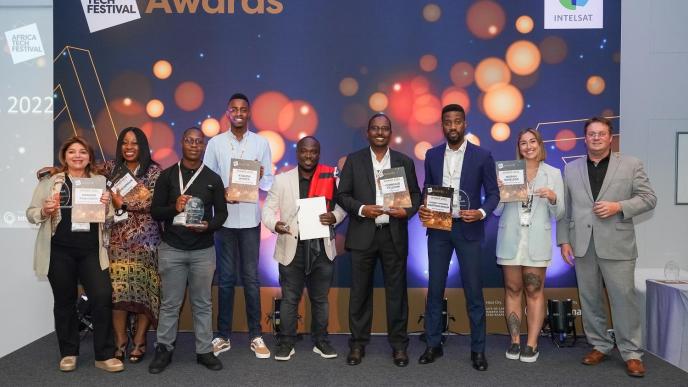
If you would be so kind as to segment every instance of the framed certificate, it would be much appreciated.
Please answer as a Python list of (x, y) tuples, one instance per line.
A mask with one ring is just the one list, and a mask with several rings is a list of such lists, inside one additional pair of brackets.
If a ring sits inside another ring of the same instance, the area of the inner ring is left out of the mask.
[(72, 201), (72, 223), (104, 223), (106, 215), (106, 205), (99, 201), (105, 189), (105, 179), (79, 178), (73, 178)]
[(261, 165), (259, 161), (238, 159), (230, 159), (231, 166), (228, 186), (225, 191), (225, 200), (230, 201), (257, 203), (259, 195), (258, 195), (260, 175), (260, 169)]

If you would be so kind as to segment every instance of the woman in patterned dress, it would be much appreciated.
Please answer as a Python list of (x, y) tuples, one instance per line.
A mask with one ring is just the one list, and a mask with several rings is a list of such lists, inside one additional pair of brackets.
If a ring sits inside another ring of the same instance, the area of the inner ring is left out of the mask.
[(124, 196), (120, 195), (117, 189), (113, 189), (113, 204), (116, 209), (116, 223), (112, 226), (109, 249), (110, 269), (113, 291), (113, 323), (117, 348), (116, 357), (123, 359), (127, 350), (128, 342), (126, 328), (129, 313), (136, 313), (136, 326), (131, 350), (128, 355), (129, 361), (135, 364), (143, 359), (146, 349), (146, 334), (150, 326), (157, 327), (160, 297), (160, 281), (158, 273), (157, 247), (160, 242), (160, 232), (158, 223), (153, 220), (150, 213), (151, 202), (155, 185), (161, 170), (158, 164), (151, 160), (149, 144), (144, 132), (138, 128), (128, 127), (118, 135), (116, 159), (105, 163), (105, 173), (109, 179), (117, 182), (119, 177), (129, 172), (134, 176), (138, 185)]

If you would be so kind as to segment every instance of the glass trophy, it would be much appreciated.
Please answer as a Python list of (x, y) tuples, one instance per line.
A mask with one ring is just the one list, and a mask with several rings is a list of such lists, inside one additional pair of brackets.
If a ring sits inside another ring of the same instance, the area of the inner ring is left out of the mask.
[(664, 270), (664, 274), (665, 278), (667, 281), (676, 282), (679, 280), (680, 268), (677, 262), (673, 261), (670, 261), (665, 264)]
[(191, 226), (198, 225), (202, 224), (204, 213), (204, 205), (201, 199), (197, 197), (191, 197), (186, 203), (185, 207), (186, 219), (186, 224)]
[(69, 206), (71, 193), (68, 185), (61, 181), (57, 181), (53, 186), (52, 192), (54, 200), (59, 204), (59, 208), (71, 208), (70, 204)]
[(458, 201), (459, 215), (461, 214), (461, 211), (468, 210), (471, 208), (470, 205), (470, 200), (468, 194), (464, 191), (459, 189), (457, 193), (455, 193), (455, 200), (457, 200)]

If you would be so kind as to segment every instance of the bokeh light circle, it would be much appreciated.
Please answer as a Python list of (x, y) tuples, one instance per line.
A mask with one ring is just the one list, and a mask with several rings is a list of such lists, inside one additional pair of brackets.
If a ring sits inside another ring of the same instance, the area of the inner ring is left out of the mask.
[(601, 76), (593, 75), (595, 76), (590, 76), (587, 80), (586, 84), (586, 88), (589, 93), (593, 95), (598, 95), (602, 93), (605, 89), (606, 84), (604, 80)]
[(441, 9), (438, 5), (431, 3), (432, 4), (428, 4), (424, 7), (422, 12), (424, 20), (428, 21), (429, 22), (435, 22), (439, 20), (441, 16)]
[(430, 72), (434, 71), (437, 67), (438, 62), (436, 57), (435, 56), (430, 54), (425, 54), (427, 55), (424, 55), (420, 58), (419, 65), (422, 70), (426, 72)]
[(574, 149), (576, 145), (576, 134), (573, 130), (569, 129), (561, 129), (555, 136), (555, 144), (556, 148), (560, 150), (565, 152), (570, 151)]
[(426, 77), (422, 76), (415, 76), (411, 81), (410, 85), (411, 89), (415, 95), (420, 95), (428, 93), (430, 89), (430, 83)]
[(116, 76), (109, 84), (107, 92), (107, 96), (110, 101), (119, 98), (131, 98), (132, 100), (143, 101), (149, 101), (153, 96), (152, 92), (151, 79), (149, 76), (138, 73), (125, 71)]
[(514, 121), (521, 113), (523, 109), (524, 103), (523, 97), (520, 91), (514, 85), (505, 85), (492, 89), (486, 93), (483, 99), (483, 106), (486, 114), (492, 121), (508, 123)]
[(159, 79), (166, 79), (170, 77), (172, 73), (173, 69), (171, 63), (166, 60), (157, 60), (153, 66), (153, 74)]
[(430, 142), (426, 141), (421, 141), (415, 145), (414, 150), (414, 154), (417, 159), (422, 161), (425, 160), (425, 156), (427, 151), (432, 148), (432, 144)]
[(204, 91), (198, 83), (191, 81), (187, 81), (179, 84), (175, 90), (174, 95), (175, 102), (180, 109), (186, 111), (193, 111), (199, 108), (203, 104), (204, 98)]
[(509, 125), (505, 123), (495, 123), (491, 128), (491, 137), (496, 141), (501, 142), (505, 141), (509, 138), (511, 131)]
[(169, 167), (175, 163), (180, 159), (177, 154), (173, 149), (168, 147), (169, 148), (160, 148), (154, 151), (152, 155), (152, 159), (158, 163), (163, 169)]
[(265, 131), (259, 131), (257, 134), (263, 137), (268, 141), (271, 151), (272, 159), (272, 163), (276, 163), (284, 156), (285, 150), (285, 141), (279, 133), (272, 131)]
[(151, 150), (154, 151), (164, 148), (172, 148), (175, 141), (175, 137), (174, 133), (166, 123), (159, 121), (150, 121), (143, 124), (140, 128), (147, 136)]
[(146, 105), (146, 110), (147, 114), (151, 117), (156, 118), (160, 117), (164, 112), (164, 105), (160, 100), (156, 99), (151, 99)]
[(453, 83), (458, 87), (466, 87), (473, 83), (474, 79), (474, 68), (470, 63), (466, 62), (457, 62), (451, 67), (450, 72), (450, 77)]
[(339, 84), (339, 89), (341, 94), (345, 96), (351, 96), (355, 95), (358, 91), (359, 87), (358, 81), (351, 77), (346, 77), (341, 80)]
[(218, 120), (214, 118), (207, 118), (202, 122), (201, 129), (205, 136), (209, 137), (213, 137), (216, 135), (220, 132), (220, 124)]
[[(407, 123), (412, 113), (412, 108), (414, 100), (414, 92), (410, 86), (410, 82), (400, 83), (399, 82), (400, 88), (390, 93), (389, 97), (388, 112), (394, 123)], [(367, 121), (367, 116), (365, 120)]]
[(380, 112), (384, 111), (387, 107), (389, 102), (387, 97), (384, 93), (380, 92), (376, 92), (371, 95), (369, 99), (369, 105), (372, 110), (376, 112)]
[(482, 60), (475, 68), (475, 80), (476, 84), (481, 90), (486, 92), (490, 90), (491, 88), (501, 86), (509, 83), (511, 79), (511, 72), (507, 64), (501, 59), (494, 57), (489, 57)]
[(517, 31), (523, 34), (526, 34), (532, 31), (534, 27), (534, 23), (532, 18), (531, 17), (526, 15), (521, 15), (523, 16), (518, 17), (515, 23), (515, 28), (516, 26)]
[[(440, 125), (436, 123), (434, 124), (423, 124), (418, 122), (415, 118), (411, 117), (407, 124), (407, 132), (411, 139), (412, 140), (417, 142), (422, 141), (426, 141), (432, 144), (439, 143), (444, 137), (443, 132)], [(441, 110), (438, 114), (437, 121), (440, 120), (439, 114), (441, 114)]]
[(539, 67), (541, 59), (541, 55), (537, 46), (532, 42), (525, 40), (519, 40), (511, 44), (506, 51), (506, 63), (513, 73), (523, 76), (529, 75), (535, 72)]
[(302, 100), (293, 100), (282, 108), (278, 116), (278, 130), (287, 139), (293, 141), (298, 141), (303, 135), (313, 135), (317, 129), (318, 121), (318, 115), (316, 110), (309, 102)]
[[(251, 108), (251, 120), (257, 129), (264, 130), (280, 131), (279, 119), (280, 113), (290, 102), (289, 98), (280, 92), (274, 91), (270, 91), (260, 94), (253, 102)], [(291, 126), (291, 122), (285, 122), (283, 127), (287, 128)]]
[(568, 48), (565, 40), (560, 37), (556, 36), (548, 36), (541, 41), (539, 45), (540, 50), (542, 57), (542, 61), (548, 64), (557, 64), (563, 61), (566, 57), (568, 52)]
[(425, 94), (416, 98), (413, 105), (413, 118), (419, 123), (423, 125), (431, 125), (437, 123), (440, 119), (442, 107), (440, 100), (435, 96), (431, 94)]
[(470, 110), (471, 105), (470, 98), (466, 90), (452, 86), (451, 86), (443, 91), (441, 99), (441, 105), (445, 106), (449, 104), (457, 104), (461, 105), (464, 109), (467, 114)]
[(478, 0), (470, 6), (466, 15), (466, 23), (470, 32), (477, 37), (481, 39), (492, 39), (499, 35), (503, 30), (506, 19), (505, 13), (501, 5), (491, 0)]

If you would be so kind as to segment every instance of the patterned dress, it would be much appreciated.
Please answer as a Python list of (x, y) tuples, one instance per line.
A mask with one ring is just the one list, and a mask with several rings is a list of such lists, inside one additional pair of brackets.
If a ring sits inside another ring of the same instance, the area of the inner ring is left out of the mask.
[[(157, 248), (161, 240), (159, 226), (157, 222), (152, 219), (150, 211), (154, 187), (162, 169), (153, 163), (144, 175), (136, 178), (148, 191), (141, 189), (140, 185), (127, 195), (124, 200), (127, 207), (128, 219), (116, 223), (112, 226), (109, 246), (110, 274), (113, 290), (113, 310), (124, 310), (139, 314), (145, 314), (150, 320), (153, 327), (157, 327), (158, 316), (160, 303), (160, 280), (158, 272)], [(111, 176), (115, 168), (114, 161), (108, 161), (105, 165), (106, 176)]]

